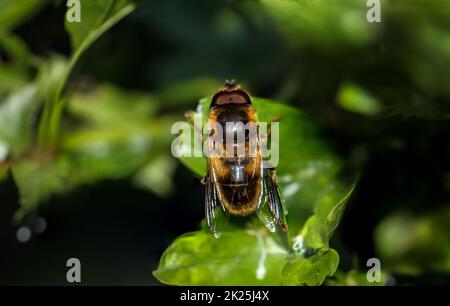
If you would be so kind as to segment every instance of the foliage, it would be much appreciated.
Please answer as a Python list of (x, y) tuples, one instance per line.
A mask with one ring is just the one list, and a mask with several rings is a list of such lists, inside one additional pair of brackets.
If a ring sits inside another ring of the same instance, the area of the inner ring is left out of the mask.
[[(168, 246), (153, 274), (162, 283), (184, 285), (375, 285), (367, 282), (365, 261), (370, 257), (381, 258), (383, 285), (394, 283), (429, 283), (432, 275), (441, 283), (450, 278), (449, 198), (450, 192), (449, 146), (450, 90), (450, 2), (438, 0), (382, 1), (382, 23), (368, 23), (366, 0), (317, 0), (183, 1), (82, 0), (82, 23), (64, 23), (65, 0), (2, 0), (0, 7), (0, 182), (13, 182), (18, 191), (20, 208), (14, 217), (18, 224), (59, 194), (75, 195), (82, 186), (128, 178), (135, 186), (148, 191), (166, 203), (173, 202), (180, 185), (191, 191), (181, 168), (170, 154), (170, 126), (181, 119), (184, 111), (194, 108), (199, 97), (206, 97), (199, 102), (197, 112), (206, 115), (210, 96), (225, 78), (235, 78), (255, 96), (254, 103), (261, 121), (271, 121), (280, 117), (280, 162), (277, 168), (281, 188), (288, 210), (289, 236), (268, 233), (255, 218), (228, 221), (219, 240), (212, 238), (203, 226), (196, 226), (201, 217), (182, 216), (191, 226), (188, 232), (169, 242), (185, 230), (161, 234), (161, 242)], [(200, 178), (205, 174), (205, 158), (181, 158), (181, 164), (190, 170), (189, 176)], [(200, 211), (203, 204), (184, 194), (177, 196), (177, 211)], [(48, 11), (60, 14), (54, 20), (48, 17)], [(49, 25), (41, 24), (47, 17)]]
[[(161, 176), (149, 178), (147, 172), (152, 173), (152, 164), (163, 165), (167, 174), (173, 171), (172, 160), (160, 156), (162, 148), (170, 141), (170, 135), (158, 133), (161, 127), (168, 127), (171, 121), (170, 117), (163, 117), (151, 123), (148, 119), (157, 114), (157, 104), (151, 96), (141, 93), (125, 92), (112, 86), (103, 85), (88, 92), (80, 93), (67, 97), (61, 95), (67, 79), (76, 63), (91, 44), (107, 30), (135, 8), (131, 1), (90, 1), (84, 9), (83, 22), (79, 24), (67, 22), (66, 27), (72, 39), (72, 53), (69, 60), (59, 57), (53, 58), (46, 62), (39, 61), (37, 68), (39, 72), (33, 81), (18, 90), (14, 84), (4, 90), (12, 92), (2, 105), (0, 138), (3, 151), (10, 152), (11, 160), (1, 165), (3, 169), (10, 167), (20, 193), (22, 207), (17, 217), (35, 209), (38, 204), (47, 199), (52, 194), (66, 192), (81, 184), (93, 183), (101, 179), (115, 179), (128, 176), (143, 167), (143, 171), (137, 174), (136, 181), (140, 186), (151, 189), (163, 197), (170, 191), (171, 180)], [(68, 112), (73, 118), (82, 122), (78, 127), (65, 130), (59, 138), (61, 115), (68, 100)], [(43, 102), (44, 107), (37, 134), (33, 134), (32, 118)], [(20, 43), (10, 49), (14, 55), (22, 58), (27, 51)], [(9, 3), (12, 11), (15, 5), (18, 12), (22, 4)], [(129, 108), (129, 103), (133, 104), (136, 108)], [(123, 121), (127, 116), (131, 120)], [(37, 141), (38, 147), (32, 147)], [(163, 183), (165, 188), (158, 188)]]

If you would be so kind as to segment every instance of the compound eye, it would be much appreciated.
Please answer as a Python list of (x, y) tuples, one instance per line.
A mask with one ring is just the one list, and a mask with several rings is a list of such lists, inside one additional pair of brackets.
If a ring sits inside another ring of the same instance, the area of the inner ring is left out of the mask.
[(246, 98), (246, 97), (239, 93), (234, 93), (230, 95), (230, 100), (231, 98), (232, 103), (237, 104), (247, 104), (248, 102)]
[(223, 95), (219, 95), (213, 102), (214, 105), (224, 105), (230, 103), (230, 95), (228, 94), (221, 94)]
[(229, 105), (251, 105), (251, 102), (250, 97), (245, 91), (239, 90), (232, 90), (234, 91), (216, 93), (212, 98), (211, 107)]

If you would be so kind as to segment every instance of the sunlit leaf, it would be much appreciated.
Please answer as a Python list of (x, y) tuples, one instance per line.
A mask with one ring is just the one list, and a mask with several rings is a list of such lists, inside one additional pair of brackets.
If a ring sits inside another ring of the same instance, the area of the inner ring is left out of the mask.
[(288, 261), (283, 270), (283, 276), (282, 285), (304, 285), (313, 286), (322, 284), (326, 277), (331, 276), (335, 273), (339, 263), (339, 255), (334, 249), (325, 248), (320, 250), (315, 254), (307, 258), (300, 256), (295, 256)]
[(339, 256), (333, 249), (325, 248), (318, 250), (312, 256), (306, 257), (294, 253), (290, 254), (283, 248), (269, 235), (263, 231), (241, 230), (233, 233), (227, 231), (218, 239), (213, 238), (210, 234), (202, 231), (189, 233), (177, 238), (165, 252), (162, 257), (158, 269), (153, 273), (161, 282), (174, 285), (307, 285), (311, 286), (322, 284), (326, 277), (334, 274), (339, 262)]
[(55, 161), (48, 157), (44, 156), (36, 155), (12, 167), (12, 173), (19, 190), (21, 208), (15, 217), (20, 219), (26, 212), (34, 210), (37, 204), (44, 200), (47, 200), (50, 195), (55, 193), (59, 193), (63, 191), (66, 185), (66, 178), (70, 170), (70, 165), (66, 158), (61, 158)]
[(305, 223), (302, 230), (301, 235), (304, 245), (305, 245), (311, 248), (322, 248), (328, 246), (328, 243), (339, 224), (347, 202), (353, 191), (354, 185), (345, 196), (337, 203), (324, 201), (321, 205), (316, 207), (315, 214), (308, 219)]
[(338, 93), (338, 104), (343, 108), (350, 111), (367, 115), (374, 115), (380, 112), (382, 108), (379, 102), (373, 97), (368, 93), (361, 88), (355, 85), (351, 84), (344, 84), (340, 89)]
[(3, 151), (8, 152), (3, 155), (7, 155), (10, 151), (14, 156), (24, 151), (29, 144), (31, 138), (32, 126), (32, 115), (36, 108), (37, 104), (37, 91), (36, 86), (30, 85), (24, 87), (8, 97), (7, 99), (0, 104), (0, 141), (3, 145)]
[(220, 239), (215, 239), (208, 233), (201, 231), (186, 234), (175, 240), (162, 256), (159, 267), (153, 274), (163, 283), (179, 285), (280, 285), (282, 278), (282, 269), (287, 257), (287, 252), (273, 241), (271, 237), (257, 232), (241, 231), (234, 233), (224, 233)]

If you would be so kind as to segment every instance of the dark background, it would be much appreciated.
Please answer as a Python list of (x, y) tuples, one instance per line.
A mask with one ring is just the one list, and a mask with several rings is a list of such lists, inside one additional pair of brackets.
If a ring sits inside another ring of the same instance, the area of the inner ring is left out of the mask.
[[(288, 102), (301, 108), (326, 127), (330, 138), (337, 142), (341, 154), (350, 160), (358, 150), (364, 150), (363, 159), (354, 161), (354, 166), (362, 169), (361, 178), (332, 244), (341, 251), (343, 269), (356, 266), (364, 270), (366, 259), (377, 256), (373, 232), (383, 218), (396, 211), (407, 211), (417, 216), (425, 215), (449, 204), (449, 132), (448, 115), (449, 95), (435, 95), (416, 88), (405, 73), (393, 64), (402, 53), (399, 49), (408, 51), (414, 32), (398, 27), (405, 24), (394, 18), (386, 20), (387, 30), (374, 45), (359, 47), (343, 46), (334, 48), (305, 47), (299, 51), (288, 46), (270, 16), (253, 15), (233, 1), (176, 1), (143, 1), (138, 10), (115, 26), (98, 40), (77, 65), (74, 80), (83, 76), (99, 82), (110, 82), (124, 88), (148, 91), (158, 91), (178, 82), (205, 76), (220, 81), (231, 77), (245, 82), (255, 96), (272, 98), (282, 96)], [(46, 218), (47, 228), (43, 233), (33, 236), (28, 243), (19, 243), (16, 238), (17, 226), (12, 223), (12, 216), (18, 208), (18, 191), (11, 177), (0, 185), (0, 284), (66, 284), (66, 259), (73, 257), (81, 259), (83, 284), (158, 284), (151, 274), (165, 248), (180, 234), (197, 229), (203, 217), (203, 188), (198, 180), (179, 163), (174, 174), (175, 190), (166, 200), (133, 186), (128, 178), (102, 181), (93, 185), (79, 187), (67, 194), (53, 197), (41, 205), (36, 215)], [(386, 95), (387, 114), (368, 117), (339, 109), (334, 102), (339, 82), (350, 77), (377, 92), (387, 88), (405, 103), (404, 92), (418, 91), (428, 106), (428, 100), (438, 100), (431, 119), (420, 115), (401, 113), (404, 107)], [(29, 46), (33, 53), (45, 57), (55, 53), (70, 55), (70, 40), (63, 26), (65, 4), (57, 1), (46, 5), (41, 11), (14, 30)], [(393, 274), (393, 284), (450, 284), (449, 266), (441, 270), (427, 269), (418, 275)], [(165, 105), (161, 112), (180, 114), (195, 107), (196, 101), (188, 98), (183, 103)], [(369, 54), (381, 42), (388, 48), (384, 54)], [(419, 266), (434, 259), (425, 257), (416, 261)], [(35, 221), (33, 215), (24, 220), (30, 224)], [(435, 118), (446, 113), (447, 119)], [(222, 14), (224, 9), (232, 16)]]

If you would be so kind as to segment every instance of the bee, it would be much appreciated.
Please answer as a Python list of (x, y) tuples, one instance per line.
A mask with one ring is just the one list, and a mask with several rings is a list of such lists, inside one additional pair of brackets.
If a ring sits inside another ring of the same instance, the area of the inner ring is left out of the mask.
[[(259, 133), (257, 110), (253, 106), (250, 94), (239, 87), (234, 80), (230, 81), (227, 80), (222, 88), (212, 96), (208, 118), (208, 123), (212, 126), (221, 128), (223, 135), (222, 142), (218, 144), (218, 153), (207, 156), (207, 172), (203, 180), (206, 187), (205, 198), (205, 210), (207, 224), (210, 231), (217, 239), (220, 235), (217, 226), (217, 219), (221, 214), (245, 217), (256, 213), (260, 220), (270, 231), (275, 232), (278, 225), (285, 233), (287, 229), (284, 205), (277, 181), (276, 171), (263, 156), (263, 138)], [(211, 128), (210, 137), (218, 132), (219, 128)], [(256, 128), (257, 133), (251, 133), (251, 129), (245, 129), (250, 126)], [(235, 135), (245, 135), (240, 139)], [(238, 154), (239, 148), (244, 154)]]

